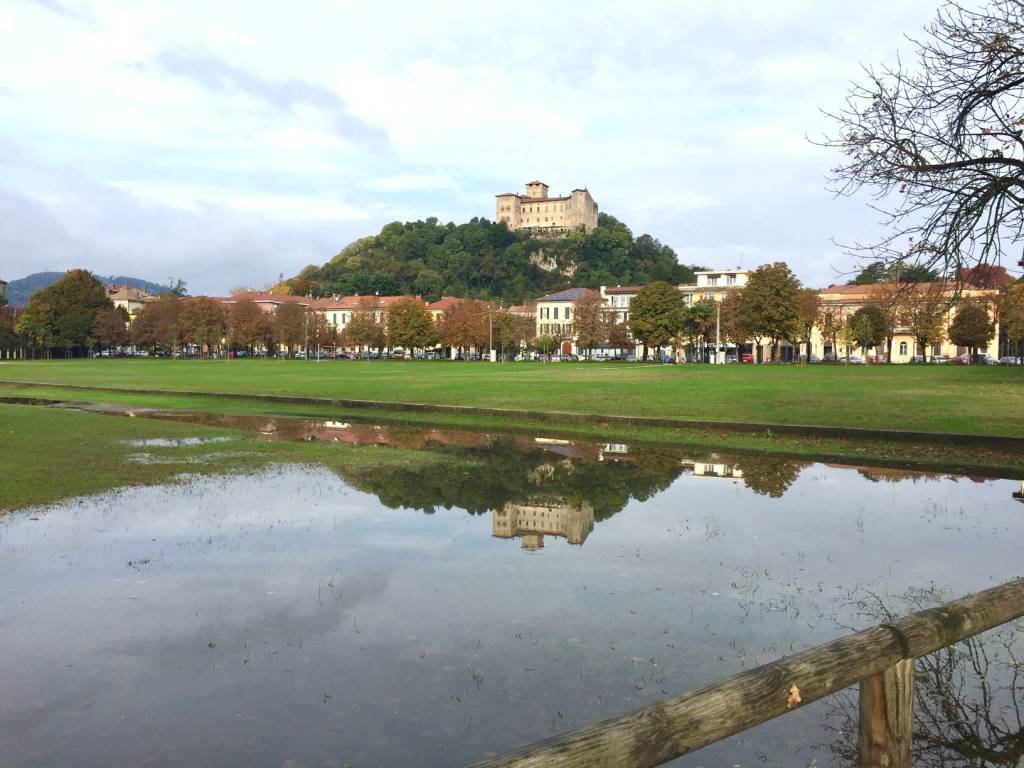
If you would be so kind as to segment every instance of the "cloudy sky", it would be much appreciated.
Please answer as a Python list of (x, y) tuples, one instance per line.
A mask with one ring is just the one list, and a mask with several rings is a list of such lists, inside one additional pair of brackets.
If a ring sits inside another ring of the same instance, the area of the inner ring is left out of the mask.
[(299, 0), (283, 3), (110, 0), (0, 0), (0, 278), (10, 280), (35, 271), (85, 266), (97, 273), (185, 279), (194, 294), (265, 285), (306, 265), (326, 261), (350, 241), (393, 221), (433, 217), (456, 222), (494, 214), (494, 193), (518, 190), (527, 179), (542, 178), (559, 194), (586, 185), (604, 210), (674, 247), (683, 262), (722, 267), (786, 260), (807, 284), (827, 285), (854, 267), (833, 243), (875, 236), (878, 218), (859, 200), (833, 198), (823, 180), (835, 157), (805, 140), (829, 129), (818, 109), (838, 107), (862, 63), (888, 62), (935, 13), (937, 0), (864, 0), (859, 3), (783, 0), (514, 3)]

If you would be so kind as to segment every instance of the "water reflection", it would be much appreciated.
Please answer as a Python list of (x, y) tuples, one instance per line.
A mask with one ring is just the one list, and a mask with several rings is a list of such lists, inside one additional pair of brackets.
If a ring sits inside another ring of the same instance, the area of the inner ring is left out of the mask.
[[(585, 541), (593, 525), (619, 512), (632, 500), (645, 501), (665, 489), (682, 475), (739, 484), (760, 496), (781, 500), (810, 462), (768, 454), (749, 453), (693, 455), (693, 450), (677, 445), (611, 442), (501, 434), (479, 431), (351, 421), (171, 412), (146, 415), (159, 418), (247, 430), (266, 440), (322, 442), (362, 446), (381, 446), (438, 452), (454, 459), (471, 457), (479, 471), (439, 473), (435, 467), (380, 470), (369, 474), (337, 470), (344, 480), (375, 495), (389, 507), (412, 507), (429, 513), (441, 508), (460, 507), (477, 514), (494, 513), (494, 536), (519, 539), (526, 550), (543, 548), (545, 534), (579, 545)], [(828, 464), (836, 468), (853, 470), (871, 483), (936, 482), (956, 476), (894, 468)], [(985, 482), (988, 478), (969, 477), (974, 482)], [(1014, 499), (1023, 500), (1022, 492), (1014, 492)]]

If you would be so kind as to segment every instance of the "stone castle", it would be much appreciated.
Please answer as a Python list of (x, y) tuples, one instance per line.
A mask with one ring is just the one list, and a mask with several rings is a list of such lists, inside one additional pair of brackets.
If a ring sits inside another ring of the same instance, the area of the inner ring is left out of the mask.
[(504, 221), (510, 230), (528, 229), (538, 233), (555, 236), (565, 234), (582, 226), (588, 234), (597, 226), (598, 206), (587, 189), (575, 189), (567, 196), (549, 197), (549, 185), (539, 181), (533, 181), (526, 184), (526, 194), (504, 193), (496, 196), (496, 221)]

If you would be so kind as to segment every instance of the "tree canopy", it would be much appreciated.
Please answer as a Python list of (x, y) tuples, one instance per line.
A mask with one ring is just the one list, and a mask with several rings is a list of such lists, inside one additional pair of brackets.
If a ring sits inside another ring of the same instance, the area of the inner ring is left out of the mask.
[(286, 282), (291, 293), (312, 296), (367, 294), (391, 295), (410, 294), (432, 301), (447, 296), (499, 299), (508, 304), (520, 303), (527, 298), (573, 286), (597, 288), (602, 284), (640, 284), (658, 280), (681, 283), (694, 282), (694, 268), (679, 265), (674, 251), (647, 234), (635, 238), (627, 226), (608, 214), (600, 214), (597, 228), (588, 234), (578, 231), (556, 239), (540, 239), (525, 231), (510, 231), (505, 224), (477, 217), (465, 224), (442, 224), (434, 217), (414, 222), (394, 222), (384, 226), (379, 234), (354, 241), (323, 266), (308, 266)]
[(113, 306), (104, 286), (86, 270), (76, 269), (68, 272), (60, 279), (48, 287), (31, 295), (27, 308), (18, 320), (18, 330), (28, 336), (36, 347), (48, 349), (62, 349), (71, 354), (83, 351), (95, 343), (95, 326), (97, 309)]

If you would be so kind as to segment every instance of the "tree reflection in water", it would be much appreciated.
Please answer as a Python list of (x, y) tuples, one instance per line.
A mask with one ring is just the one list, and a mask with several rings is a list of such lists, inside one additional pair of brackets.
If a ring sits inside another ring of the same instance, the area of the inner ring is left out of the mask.
[[(1006, 625), (916, 660), (913, 747), (913, 764), (929, 768), (1010, 768), (1024, 764), (1024, 661), (1024, 621)], [(918, 611), (944, 602), (953, 597), (931, 589), (903, 596), (895, 607), (875, 595), (865, 595), (855, 601), (866, 617), (880, 623), (890, 621), (898, 615)], [(830, 746), (840, 764), (854, 766), (857, 762), (857, 708), (855, 695), (847, 693), (830, 712), (829, 719), (838, 736)]]

